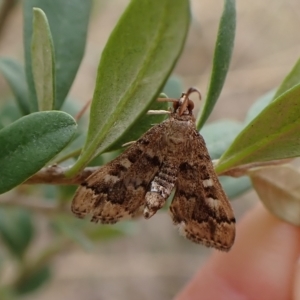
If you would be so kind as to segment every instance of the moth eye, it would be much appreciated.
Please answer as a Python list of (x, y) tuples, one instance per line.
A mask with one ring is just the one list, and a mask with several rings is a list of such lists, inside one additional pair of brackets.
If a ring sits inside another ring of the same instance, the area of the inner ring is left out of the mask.
[(173, 102), (173, 107), (175, 112), (178, 108), (179, 106), (179, 103), (177, 102)]

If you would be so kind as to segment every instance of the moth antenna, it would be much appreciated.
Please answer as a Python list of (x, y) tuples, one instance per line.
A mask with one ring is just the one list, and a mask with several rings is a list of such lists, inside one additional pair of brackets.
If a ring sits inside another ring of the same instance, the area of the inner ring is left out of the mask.
[(189, 95), (195, 92), (198, 93), (199, 97), (199, 100), (203, 99), (202, 98), (202, 96), (199, 90), (193, 87), (190, 87), (185, 94), (188, 99)]
[(172, 113), (168, 110), (148, 110), (147, 115), (157, 115), (168, 114)]
[(136, 143), (136, 141), (130, 141), (128, 142), (123, 144), (120, 146), (125, 147), (130, 146)]
[(157, 98), (157, 101), (160, 102), (178, 102), (178, 99), (172, 98)]
[(181, 98), (183, 97), (184, 99), (181, 105), (180, 105), (179, 100), (180, 99), (168, 98), (157, 98), (157, 101), (160, 102), (173, 102), (173, 107), (175, 112), (179, 106), (181, 106), (180, 107), (179, 114), (180, 115), (182, 115), (185, 110), (188, 109), (190, 113), (191, 113), (194, 107), (194, 105), (193, 101), (189, 99), (189, 95), (195, 92), (198, 93), (200, 101), (202, 97), (200, 91), (197, 89), (193, 87), (190, 87), (187, 91), (187, 92), (182, 94)]

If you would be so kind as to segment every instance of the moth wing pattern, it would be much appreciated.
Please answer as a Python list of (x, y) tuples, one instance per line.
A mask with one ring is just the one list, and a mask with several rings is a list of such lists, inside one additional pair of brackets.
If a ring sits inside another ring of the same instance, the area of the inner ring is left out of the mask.
[(188, 98), (190, 94), (197, 92), (201, 100), (201, 93), (196, 89), (192, 87), (178, 99), (167, 98), (165, 102), (173, 102), (173, 112), (169, 113), (169, 118), (160, 124), (154, 126), (143, 135), (137, 142), (133, 144), (118, 157), (95, 172), (86, 179), (77, 190), (73, 200), (71, 208), (74, 214), (81, 218), (91, 214), (93, 222), (110, 223), (115, 223), (123, 219), (137, 216), (143, 213), (145, 218), (151, 218), (165, 203), (172, 190), (177, 188), (170, 207), (170, 213), (174, 223), (179, 228), (180, 233), (193, 242), (198, 243), (224, 251), (228, 251), (233, 244), (235, 237), (235, 220), (232, 208), (215, 172), (214, 168), (203, 138), (197, 131), (195, 125), (195, 119), (192, 112), (194, 107), (193, 101)]
[(202, 137), (194, 128), (190, 128), (190, 138), (186, 142), (185, 156), (179, 166), (176, 190), (173, 200), (170, 206), (170, 213), (175, 225), (177, 225), (181, 234), (195, 243), (199, 243), (209, 247), (213, 247), (223, 251), (228, 251), (231, 247), (235, 238), (235, 218), (231, 206), (214, 170), (213, 164), (206, 148), (205, 143)]
[(163, 123), (153, 127), (148, 131), (137, 141), (124, 151), (121, 155), (92, 174), (85, 180), (77, 190), (72, 203), (71, 209), (74, 214), (81, 218), (91, 214), (93, 222), (110, 223), (115, 223), (122, 219), (133, 217), (141, 213), (144, 207), (146, 191), (151, 181), (159, 170), (163, 161), (164, 147), (164, 136), (162, 133), (165, 129)]

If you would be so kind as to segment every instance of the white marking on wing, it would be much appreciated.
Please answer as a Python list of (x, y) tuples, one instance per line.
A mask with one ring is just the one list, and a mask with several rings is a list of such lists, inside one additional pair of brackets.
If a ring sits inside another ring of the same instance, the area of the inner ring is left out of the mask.
[(205, 179), (207, 180), (203, 180), (203, 182), (202, 182), (204, 187), (208, 187), (213, 186), (213, 182), (212, 179)]

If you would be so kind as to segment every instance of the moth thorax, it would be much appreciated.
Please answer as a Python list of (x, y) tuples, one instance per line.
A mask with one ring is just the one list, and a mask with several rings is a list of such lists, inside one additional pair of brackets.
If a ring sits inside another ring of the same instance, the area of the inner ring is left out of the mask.
[(188, 99), (186, 94), (181, 95), (183, 96), (176, 102), (173, 102), (173, 104), (174, 112), (175, 112), (181, 116), (182, 115), (191, 115), (194, 107), (194, 102), (189, 99)]

